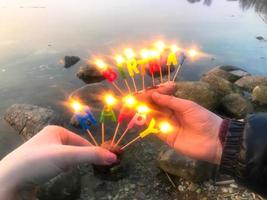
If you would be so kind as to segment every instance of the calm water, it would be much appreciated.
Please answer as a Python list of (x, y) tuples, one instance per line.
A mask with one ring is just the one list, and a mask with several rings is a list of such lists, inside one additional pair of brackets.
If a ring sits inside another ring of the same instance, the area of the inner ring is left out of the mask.
[[(66, 93), (84, 84), (75, 77), (77, 66), (64, 70), (58, 61), (65, 55), (69, 54), (87, 58), (93, 54), (108, 54), (120, 47), (127, 46), (140, 47), (144, 42), (158, 38), (164, 38), (170, 41), (176, 41), (183, 46), (197, 46), (210, 55), (210, 57), (196, 62), (185, 65), (181, 74), (184, 79), (191, 80), (196, 80), (202, 72), (217, 64), (229, 64), (239, 66), (255, 74), (267, 75), (267, 42), (262, 42), (255, 39), (256, 36), (263, 36), (267, 38), (267, 6), (264, 0), (258, 1), (242, 0), (238, 1), (214, 0), (207, 0), (203, 1), (197, 0), (118, 0), (93, 0), (89, 1), (79, 0), (0, 0), (0, 116), (8, 106), (14, 103), (28, 103), (40, 105), (47, 105), (57, 108), (60, 101), (64, 100)], [(12, 146), (13, 142), (17, 138), (13, 131), (2, 121), (0, 127), (0, 143), (3, 150), (7, 147), (13, 148), (18, 142)]]

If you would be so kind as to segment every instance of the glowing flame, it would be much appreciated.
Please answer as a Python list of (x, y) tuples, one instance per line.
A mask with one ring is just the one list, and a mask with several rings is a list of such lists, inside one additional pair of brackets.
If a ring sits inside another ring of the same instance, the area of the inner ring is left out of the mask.
[(188, 55), (193, 58), (195, 57), (200, 53), (195, 49), (189, 49), (188, 51)]
[(155, 42), (154, 46), (156, 47), (158, 51), (162, 52), (165, 48), (166, 44), (165, 46), (164, 42), (160, 41), (156, 41), (158, 42)]
[(160, 56), (160, 53), (159, 52), (155, 50), (151, 50), (149, 53), (150, 57), (156, 58)]
[(117, 55), (116, 54), (115, 59), (117, 63), (117, 64), (121, 64), (125, 62), (125, 60), (123, 56), (121, 55)]
[(142, 114), (146, 114), (151, 110), (147, 107), (149, 106), (143, 105), (139, 105), (137, 108), (137, 112)]
[(146, 49), (142, 49), (140, 52), (142, 58), (145, 59), (149, 58), (149, 51)]
[(117, 99), (111, 94), (107, 94), (104, 98), (105, 101), (107, 105), (111, 106), (115, 104), (116, 104)]
[(83, 105), (79, 102), (74, 100), (74, 102), (73, 100), (70, 104), (75, 113), (81, 112), (83, 108)]
[(170, 48), (172, 52), (175, 53), (181, 49), (176, 45), (174, 43), (173, 46), (172, 44)]
[(164, 134), (168, 134), (172, 129), (172, 127), (169, 122), (165, 121), (163, 123), (162, 121), (159, 125), (160, 132)]
[(135, 106), (136, 102), (137, 103), (135, 98), (131, 95), (127, 95), (129, 96), (124, 97), (124, 99), (123, 99), (126, 106), (131, 107)]
[(135, 57), (135, 53), (134, 52), (131, 48), (128, 48), (124, 50), (124, 53), (128, 59), (134, 58)]
[(97, 59), (95, 62), (96, 66), (101, 70), (103, 70), (107, 67), (106, 63), (102, 60), (101, 59)]

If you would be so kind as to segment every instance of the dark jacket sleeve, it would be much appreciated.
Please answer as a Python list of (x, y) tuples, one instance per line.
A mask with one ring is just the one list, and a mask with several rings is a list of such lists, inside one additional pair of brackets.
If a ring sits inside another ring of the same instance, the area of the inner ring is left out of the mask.
[(267, 113), (262, 113), (258, 114), (249, 115), (244, 122), (234, 121), (229, 122), (228, 130), (225, 136), (223, 151), (220, 167), (220, 172), (230, 175), (236, 179), (236, 181), (250, 189), (266, 197), (267, 197)]

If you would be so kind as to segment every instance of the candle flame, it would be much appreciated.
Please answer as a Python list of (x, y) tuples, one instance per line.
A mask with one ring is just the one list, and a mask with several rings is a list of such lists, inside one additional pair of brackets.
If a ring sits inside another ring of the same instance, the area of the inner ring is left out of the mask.
[(170, 48), (172, 52), (175, 53), (181, 49), (176, 45), (174, 43), (173, 46), (172, 44)]
[(123, 98), (125, 99), (123, 99), (126, 106), (131, 107), (132, 107), (137, 103), (135, 98), (131, 95), (127, 95), (127, 96)]
[(146, 49), (142, 49), (140, 52), (141, 55), (143, 59), (145, 59), (149, 58), (149, 51)]
[(172, 129), (172, 127), (169, 122), (165, 121), (164, 121), (160, 123), (159, 126), (160, 132), (164, 134), (168, 134)]
[(150, 57), (155, 58), (159, 57), (160, 55), (160, 53), (156, 50), (151, 50), (149, 53)]
[(200, 53), (195, 49), (189, 49), (188, 51), (188, 55), (193, 58), (195, 57)]
[(166, 46), (164, 42), (160, 41), (156, 41), (158, 42), (155, 42), (154, 46), (156, 47), (159, 52), (161, 52), (165, 49), (165, 45)]
[(151, 110), (147, 107), (149, 106), (143, 105), (139, 105), (137, 108), (137, 112), (142, 114), (146, 114)]
[(70, 103), (70, 104), (75, 113), (81, 112), (83, 108), (83, 105), (79, 102), (75, 100)]
[(97, 59), (95, 62), (96, 66), (101, 70), (103, 70), (107, 67), (106, 63), (102, 60), (101, 59)]
[(116, 104), (117, 99), (111, 94), (107, 94), (104, 98), (105, 101), (107, 105), (111, 106), (115, 104)]
[(116, 54), (115, 59), (117, 63), (117, 64), (121, 64), (125, 62), (125, 60), (123, 56), (121, 55), (117, 55)]
[(133, 50), (130, 48), (128, 48), (124, 50), (124, 53), (128, 59), (130, 59), (134, 58), (135, 54)]

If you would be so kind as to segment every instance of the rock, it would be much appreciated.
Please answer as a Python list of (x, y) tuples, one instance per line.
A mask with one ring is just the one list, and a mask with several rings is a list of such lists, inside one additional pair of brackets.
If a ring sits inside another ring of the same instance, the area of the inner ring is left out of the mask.
[(71, 170), (60, 174), (46, 183), (42, 186), (41, 187), (37, 194), (37, 196), (39, 200), (52, 200), (50, 199), (57, 200), (71, 200), (75, 199), (80, 196), (81, 186), (81, 178), (79, 172), (77, 168)]
[(207, 75), (215, 75), (227, 80), (231, 82), (234, 82), (241, 78), (245, 76), (249, 76), (250, 74), (246, 71), (240, 68), (233, 66), (228, 65), (224, 65), (222, 66), (218, 66), (214, 68), (213, 68), (204, 74), (204, 76)]
[(244, 77), (243, 77), (235, 82), (236, 85), (243, 89), (248, 91), (252, 91), (255, 87), (259, 85), (263, 85), (267, 86), (267, 77), (261, 76), (246, 76)]
[(231, 93), (233, 94), (226, 95), (221, 101), (222, 110), (231, 117), (238, 119), (244, 118), (245, 116), (253, 111), (253, 107), (251, 103), (241, 95), (237, 93)]
[(203, 181), (207, 180), (211, 178), (215, 169), (216, 169), (215, 165), (210, 164), (206, 162), (193, 160), (189, 158), (183, 156), (179, 154), (172, 149), (169, 149), (161, 151), (158, 157), (158, 164), (160, 168), (164, 171), (168, 173), (185, 179), (191, 181)]
[(203, 106), (208, 109), (213, 110), (216, 108), (219, 103), (219, 96), (211, 87), (208, 83), (200, 82), (193, 82), (188, 81), (184, 82), (177, 82), (177, 90), (175, 94), (176, 97), (182, 98), (186, 99), (191, 100)]
[(253, 90), (252, 94), (252, 98), (253, 102), (257, 103), (261, 105), (267, 105), (267, 86), (256, 86)]
[(93, 83), (99, 82), (105, 80), (105, 79), (99, 71), (94, 67), (87, 64), (81, 66), (76, 74), (77, 77), (82, 80), (86, 83), (88, 84)]
[(212, 74), (210, 74), (202, 76), (201, 81), (208, 83), (213, 89), (223, 97), (224, 96), (228, 94), (234, 93), (236, 92), (240, 93), (241, 92), (237, 86), (225, 79)]
[(64, 68), (68, 68), (74, 65), (81, 60), (80, 59), (78, 56), (65, 56), (64, 59)]
[(55, 113), (52, 109), (40, 107), (39, 106), (24, 104), (15, 104), (10, 107), (7, 110), (4, 116), (4, 119), (17, 131), (19, 131), (19, 134), (24, 138), (22, 139), (27, 140), (32, 137), (47, 125), (63, 125), (63, 121), (61, 117)]
[(260, 36), (257, 36), (256, 39), (261, 41), (266, 39), (263, 38), (265, 37)]

